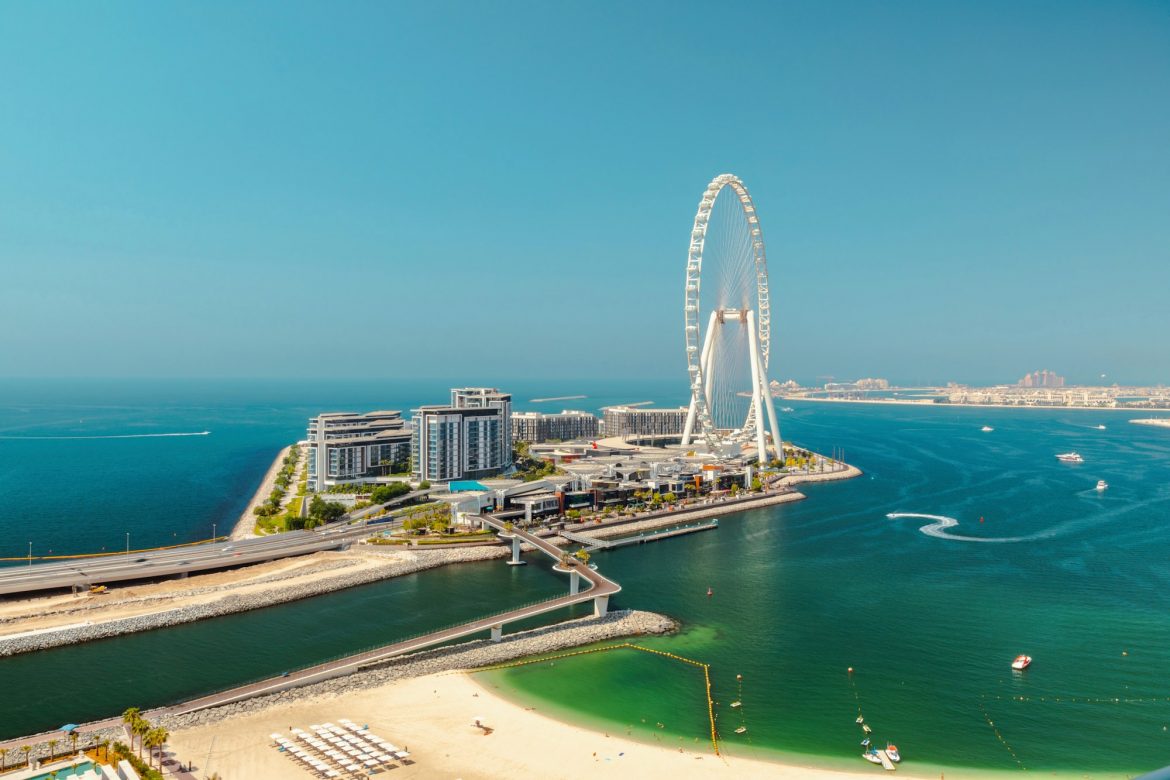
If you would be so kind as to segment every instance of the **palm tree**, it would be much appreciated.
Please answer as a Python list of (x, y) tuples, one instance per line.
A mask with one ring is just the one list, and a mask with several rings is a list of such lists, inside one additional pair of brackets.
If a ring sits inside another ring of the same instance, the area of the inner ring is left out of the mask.
[(162, 749), (169, 737), (169, 732), (161, 726), (152, 728), (146, 732), (144, 739), (148, 747), (152, 749), (151, 754), (148, 758), (152, 757), (154, 753), (154, 748), (159, 748), (158, 753), (159, 768), (161, 771), (163, 753)]
[(0, 771), (3, 771), (4, 768), (6, 768), (6, 755), (9, 749), (5, 748), (0, 748)]
[(139, 717), (132, 726), (132, 730), (138, 737), (138, 755), (140, 760), (142, 758), (143, 742), (144, 736), (149, 732), (151, 727), (149, 722), (145, 718)]
[(49, 739), (47, 743), (50, 750), (50, 754), (49, 758), (50, 762), (56, 754), (56, 747), (59, 743), (59, 740), (54, 738), (55, 739)]
[(77, 751), (77, 746), (78, 734), (76, 730), (70, 731), (70, 735), (72, 742), (72, 752), (75, 754)]
[(131, 749), (133, 749), (133, 736), (134, 732), (133, 723), (141, 717), (140, 709), (136, 707), (132, 707), (125, 710), (122, 715), (122, 721), (128, 727), (131, 737)]
[(31, 750), (31, 747), (27, 745), (23, 745), (19, 748), (24, 754), (25, 763), (28, 764), (29, 754)]

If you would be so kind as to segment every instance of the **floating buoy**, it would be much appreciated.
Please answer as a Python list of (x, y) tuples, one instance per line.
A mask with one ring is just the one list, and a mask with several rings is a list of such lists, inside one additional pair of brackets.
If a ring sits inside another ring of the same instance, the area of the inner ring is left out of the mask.
[(742, 681), (743, 677), (742, 674), (737, 674), (736, 677), (737, 681)]
[(850, 674), (852, 674), (854, 670), (853, 667), (848, 667), (847, 672)]
[(713, 596), (713, 590), (710, 586), (707, 591), (707, 595), (708, 597)]
[(983, 523), (984, 521), (984, 517), (981, 516), (979, 520), (980, 523)]

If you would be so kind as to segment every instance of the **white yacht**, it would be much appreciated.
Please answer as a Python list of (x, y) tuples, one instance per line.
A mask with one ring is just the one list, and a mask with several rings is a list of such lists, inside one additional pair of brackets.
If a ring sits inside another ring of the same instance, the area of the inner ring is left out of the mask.
[(1096, 486), (1096, 491), (1102, 492), (1108, 488), (1108, 483), (1104, 480), (1099, 480)]
[(1083, 457), (1074, 451), (1072, 452), (1064, 453), (1055, 455), (1057, 459), (1063, 462), (1074, 463), (1080, 463), (1084, 462)]
[(982, 433), (983, 432), (991, 432), (995, 430), (991, 426), (985, 425), (981, 428)]

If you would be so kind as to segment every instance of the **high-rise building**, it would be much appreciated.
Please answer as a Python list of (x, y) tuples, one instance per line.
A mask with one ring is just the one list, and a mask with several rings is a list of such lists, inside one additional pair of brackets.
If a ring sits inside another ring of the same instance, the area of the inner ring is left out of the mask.
[(1065, 378), (1058, 375), (1054, 372), (1044, 369), (1027, 374), (1017, 383), (1019, 387), (1032, 388), (1060, 388), (1065, 386)]
[(405, 471), (409, 467), (411, 434), (399, 411), (377, 411), (363, 414), (345, 412), (320, 414), (309, 421), (307, 439), (309, 443), (308, 462), (308, 481), (313, 490), (320, 491), (328, 484), (340, 481), (363, 480)]
[(512, 415), (512, 431), (513, 441), (523, 441), (537, 443), (553, 440), (567, 441), (584, 438), (597, 438), (600, 428), (600, 421), (596, 416), (586, 412), (566, 410), (559, 413), (519, 412)]
[(680, 407), (676, 409), (657, 409), (620, 406), (603, 408), (602, 437), (635, 435), (656, 436), (682, 435), (688, 412), (688, 407)]
[(512, 463), (511, 420), (511, 396), (492, 388), (461, 388), (451, 390), (451, 403), (447, 405), (429, 405), (412, 410), (412, 438), (411, 443), (413, 475), (417, 480), (442, 481), (479, 478), (496, 475)]

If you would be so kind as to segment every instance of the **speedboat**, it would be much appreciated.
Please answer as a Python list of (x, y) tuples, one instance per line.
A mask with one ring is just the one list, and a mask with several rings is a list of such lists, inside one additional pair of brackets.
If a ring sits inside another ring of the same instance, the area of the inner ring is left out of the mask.
[(730, 703), (730, 707), (733, 708), (737, 708), (741, 707), (742, 703), (742, 702), (737, 700)]
[(989, 426), (985, 425), (981, 428), (982, 433), (983, 432), (991, 432), (995, 429)]
[(862, 754), (864, 758), (872, 763), (879, 764), (883, 763), (875, 748), (871, 748)]
[(746, 726), (740, 726), (735, 729), (735, 733), (740, 734), (744, 734), (747, 730)]
[(791, 407), (781, 407), (780, 411), (783, 413), (790, 413), (794, 411), (795, 410)]
[(1109, 487), (1107, 482), (1104, 480), (1099, 480), (1096, 486), (1096, 491), (1104, 491)]
[(1062, 462), (1077, 463), (1082, 463), (1084, 458), (1074, 451), (1066, 453), (1058, 454), (1055, 457)]
[(1031, 656), (1021, 654), (1013, 660), (1011, 666), (1013, 670), (1021, 671), (1029, 667), (1032, 662)]
[(898, 746), (888, 743), (885, 751), (887, 756), (892, 762), (896, 763), (900, 762), (900, 755), (897, 748)]
[(1096, 426), (1097, 431), (1098, 430), (1105, 430), (1106, 426), (1104, 424), (1100, 424)]

